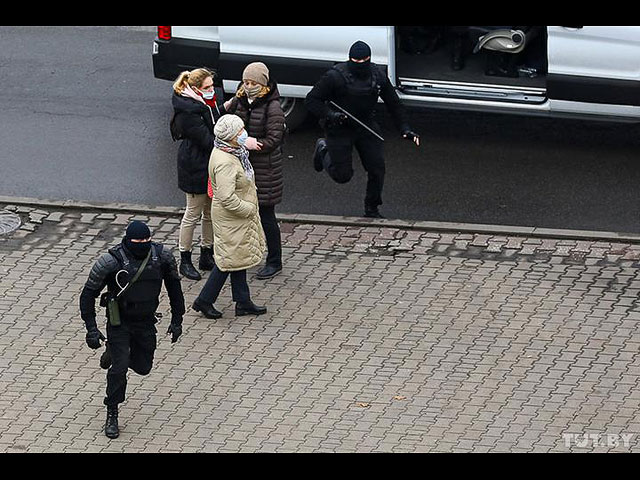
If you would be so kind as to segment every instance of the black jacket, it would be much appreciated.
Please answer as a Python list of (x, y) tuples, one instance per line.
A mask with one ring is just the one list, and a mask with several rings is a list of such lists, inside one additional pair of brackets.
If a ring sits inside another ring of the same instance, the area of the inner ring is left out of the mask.
[(276, 83), (272, 81), (269, 85), (271, 89), (268, 94), (249, 103), (246, 95), (234, 97), (228, 111), (237, 115), (242, 119), (249, 136), (256, 138), (263, 145), (261, 151), (250, 151), (250, 161), (254, 169), (259, 202), (260, 206), (274, 206), (281, 203), (283, 194), (283, 155), (282, 148), (285, 132), (285, 117), (280, 102), (280, 95)]
[(224, 114), (223, 98), (218, 94), (216, 107), (212, 108), (191, 98), (183, 97), (174, 93), (172, 100), (174, 111), (174, 116), (171, 122), (171, 132), (174, 140), (182, 140), (178, 153), (177, 163), (178, 179), (178, 186), (184, 193), (199, 194), (206, 194), (208, 181), (208, 163), (214, 144), (214, 135), (213, 130), (215, 122)]
[[(121, 313), (125, 319), (140, 320), (152, 316), (159, 304), (159, 299), (162, 283), (164, 284), (169, 296), (173, 323), (181, 324), (185, 309), (184, 298), (175, 258), (172, 253), (156, 242), (151, 243), (158, 258), (150, 260), (137, 282), (119, 299)], [(110, 293), (118, 293), (120, 289), (115, 277), (123, 287), (132, 276), (126, 272), (136, 272), (143, 260), (136, 259), (121, 243), (98, 259), (91, 271), (80, 296), (80, 306), (81, 316), (87, 328), (97, 327), (96, 318), (95, 301), (106, 287)], [(130, 262), (128, 270), (126, 269), (121, 256), (122, 251)]]
[[(332, 101), (346, 109), (364, 123), (369, 124), (373, 121), (378, 97), (383, 100), (393, 119), (396, 126), (401, 133), (410, 130), (403, 107), (395, 90), (384, 71), (375, 64), (371, 63), (371, 75), (364, 79), (353, 76), (349, 78), (343, 73), (348, 71), (347, 63), (337, 65), (326, 73), (313, 88), (306, 97), (305, 104), (309, 111), (322, 121), (325, 120), (330, 110), (336, 110), (327, 103)], [(371, 95), (362, 94), (372, 85), (372, 78), (374, 85)], [(351, 94), (357, 90), (358, 95)]]

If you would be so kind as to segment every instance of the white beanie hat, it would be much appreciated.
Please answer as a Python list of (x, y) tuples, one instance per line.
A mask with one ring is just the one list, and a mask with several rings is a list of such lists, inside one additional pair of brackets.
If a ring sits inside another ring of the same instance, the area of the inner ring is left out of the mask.
[(230, 114), (226, 114), (219, 119), (214, 128), (214, 133), (217, 138), (222, 141), (227, 142), (231, 141), (241, 132), (244, 127), (244, 123), (241, 118), (236, 115)]

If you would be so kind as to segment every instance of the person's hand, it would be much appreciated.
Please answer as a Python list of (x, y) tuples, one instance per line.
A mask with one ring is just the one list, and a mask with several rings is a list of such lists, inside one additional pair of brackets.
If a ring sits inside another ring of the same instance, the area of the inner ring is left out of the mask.
[(182, 324), (182, 319), (179, 320), (175, 319), (173, 319), (168, 328), (167, 333), (172, 335), (171, 342), (172, 344), (177, 342), (179, 338), (182, 334), (182, 329), (181, 322)]
[(103, 334), (99, 331), (97, 327), (93, 327), (88, 330), (86, 334), (86, 342), (90, 349), (96, 350), (102, 347), (101, 341), (105, 341), (106, 339)]
[(231, 105), (232, 101), (231, 99), (227, 101), (223, 104), (225, 110), (228, 111)]
[(253, 137), (248, 137), (245, 143), (245, 147), (249, 150), (261, 151), (263, 144), (257, 141), (257, 139)]
[(327, 119), (330, 124), (335, 125), (342, 125), (347, 122), (348, 118), (346, 114), (339, 112), (334, 111), (330, 111), (327, 116)]
[(420, 144), (420, 138), (418, 134), (410, 130), (406, 131), (402, 133), (403, 138), (410, 140), (412, 140), (418, 147)]

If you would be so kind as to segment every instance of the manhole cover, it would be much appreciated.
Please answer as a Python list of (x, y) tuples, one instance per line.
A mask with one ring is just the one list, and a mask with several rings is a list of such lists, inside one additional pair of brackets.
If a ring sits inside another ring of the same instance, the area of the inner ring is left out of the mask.
[(0, 212), (0, 235), (6, 234), (12, 232), (20, 227), (21, 223), (21, 220), (19, 216), (11, 213)]

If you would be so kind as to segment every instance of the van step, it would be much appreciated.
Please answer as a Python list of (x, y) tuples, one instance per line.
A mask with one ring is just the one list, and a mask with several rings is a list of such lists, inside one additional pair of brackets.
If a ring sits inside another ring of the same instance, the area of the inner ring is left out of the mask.
[(437, 81), (407, 78), (399, 78), (399, 90), (408, 95), (431, 96), (470, 99), (490, 101), (537, 104), (547, 101), (546, 88), (537, 88), (488, 84)]

